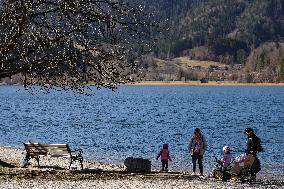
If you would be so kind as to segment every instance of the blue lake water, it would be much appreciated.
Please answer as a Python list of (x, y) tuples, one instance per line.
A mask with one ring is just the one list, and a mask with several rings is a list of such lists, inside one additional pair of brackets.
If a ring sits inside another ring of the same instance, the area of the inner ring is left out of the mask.
[(122, 86), (115, 92), (108, 90), (100, 90), (96, 95), (91, 97), (62, 92), (56, 92), (49, 94), (37, 94), (31, 95), (20, 86), (0, 86), (0, 136), (1, 140), (0, 145), (8, 145), (23, 148), (22, 142), (30, 141), (44, 143), (69, 143), (73, 149), (79, 147), (84, 150), (84, 156), (88, 159), (111, 163), (122, 164), (124, 159), (129, 156), (141, 157), (151, 159), (154, 169), (159, 169), (160, 163), (155, 158), (162, 144), (168, 142), (173, 160), (170, 164), (170, 169), (180, 171), (191, 171), (191, 160), (188, 154), (187, 145), (195, 127), (200, 127), (208, 142), (209, 147), (204, 158), (205, 169), (208, 173), (213, 166), (212, 155), (221, 156), (223, 145), (229, 145), (233, 150), (233, 157), (244, 152), (246, 138), (242, 131), (247, 127), (254, 128), (258, 136), (262, 139), (265, 152), (260, 154), (262, 165), (262, 170), (260, 174), (275, 177), (284, 176), (284, 170), (284, 87), (275, 87), (241, 86), (231, 87), (227, 86), (213, 87), (179, 86)]

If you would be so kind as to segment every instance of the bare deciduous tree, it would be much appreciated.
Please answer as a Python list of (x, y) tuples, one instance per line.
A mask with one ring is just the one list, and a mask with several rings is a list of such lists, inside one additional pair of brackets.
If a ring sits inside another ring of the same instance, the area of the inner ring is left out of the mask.
[(103, 87), (114, 89), (117, 84), (121, 84), (132, 81), (139, 78), (141, 72), (137, 62), (137, 58), (150, 51), (155, 44), (154, 36), (161, 32), (161, 23), (159, 19), (155, 19), (155, 15), (151, 13), (147, 14), (141, 5), (125, 3), (119, 0), (15, 0), (0, 0), (0, 78), (9, 77), (20, 73), (23, 77), (23, 82), (25, 87), (31, 89), (37, 86), (48, 91), (52, 88), (77, 91), (85, 93), (89, 90), (88, 84), (92, 84), (98, 88)]

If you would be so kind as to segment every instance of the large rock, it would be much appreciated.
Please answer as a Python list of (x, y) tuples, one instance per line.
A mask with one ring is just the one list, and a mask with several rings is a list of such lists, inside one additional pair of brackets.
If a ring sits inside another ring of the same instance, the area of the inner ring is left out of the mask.
[(151, 172), (151, 161), (147, 159), (139, 158), (137, 158), (129, 157), (125, 159), (124, 164), (127, 168), (128, 173), (129, 172), (138, 173), (147, 173)]

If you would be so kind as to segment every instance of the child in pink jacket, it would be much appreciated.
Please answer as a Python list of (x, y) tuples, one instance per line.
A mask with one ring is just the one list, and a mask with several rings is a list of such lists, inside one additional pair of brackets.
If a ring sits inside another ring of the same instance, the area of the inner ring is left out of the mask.
[(158, 154), (156, 158), (157, 161), (160, 157), (162, 165), (162, 171), (168, 171), (168, 160), (172, 161), (171, 156), (170, 158), (170, 153), (168, 148), (168, 144), (163, 144), (163, 147)]

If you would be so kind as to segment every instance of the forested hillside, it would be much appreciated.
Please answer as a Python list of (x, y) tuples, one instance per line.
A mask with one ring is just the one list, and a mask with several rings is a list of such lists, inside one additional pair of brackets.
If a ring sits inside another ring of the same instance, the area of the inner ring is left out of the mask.
[[(171, 28), (167, 33), (167, 39), (159, 41), (158, 47), (155, 50), (155, 57), (168, 60), (176, 57), (185, 56), (195, 60), (208, 60), (215, 61), (227, 64), (241, 64), (244, 69), (242, 74), (246, 74), (245, 81), (254, 82), (283, 82), (283, 59), (284, 19), (284, 0), (159, 0), (155, 1), (151, 0), (145, 0), (145, 4), (154, 10), (154, 9), (163, 17), (168, 19), (168, 24)], [(258, 74), (264, 74), (265, 70), (272, 70), (274, 75), (270, 77), (267, 76), (263, 77)], [(278, 57), (270, 59), (271, 54)], [(272, 69), (267, 69), (271, 65)], [(275, 51), (269, 53), (266, 51)], [(253, 74), (250, 72), (258, 72)], [(254, 75), (258, 75), (255, 79)]]

